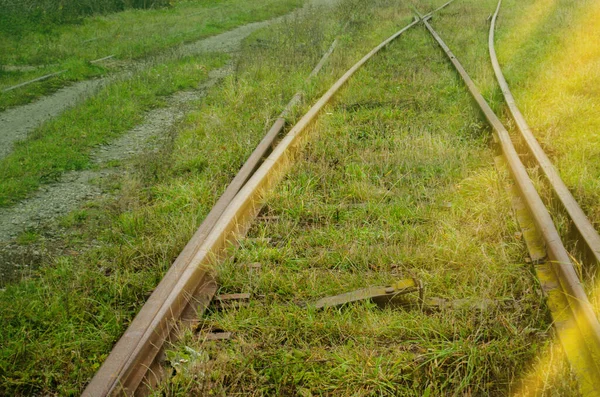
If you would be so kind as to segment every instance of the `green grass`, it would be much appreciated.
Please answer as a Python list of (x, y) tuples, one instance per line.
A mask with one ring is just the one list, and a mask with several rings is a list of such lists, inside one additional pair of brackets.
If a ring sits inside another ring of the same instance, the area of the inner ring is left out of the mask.
[[(453, 69), (422, 26), (409, 31), (365, 67), (327, 109), (316, 124), (312, 139), (287, 177), (266, 199), (265, 212), (278, 219), (258, 222), (218, 269), (221, 292), (252, 292), (249, 307), (208, 314), (203, 325), (234, 332), (234, 340), (208, 344), (192, 332), (168, 354), (177, 374), (159, 387), (155, 394), (198, 395), (210, 388), (215, 395), (503, 395), (524, 390), (552, 395), (573, 395), (575, 389), (564, 362), (553, 355), (549, 318), (540, 290), (525, 260), (523, 242), (517, 239), (504, 178), (494, 168), (490, 134)], [(315, 11), (312, 20), (298, 18), (257, 33), (245, 44), (235, 74), (210, 91), (162, 152), (138, 157), (132, 172), (120, 177), (117, 198), (87, 205), (64, 219), (62, 248), (31, 276), (0, 291), (0, 345), (0, 395), (76, 394), (80, 392), (269, 125), (298, 88), (305, 87), (306, 99), (296, 118), (358, 58), (411, 19), (409, 7), (396, 0), (346, 0), (331, 12)], [(380, 309), (368, 303), (322, 312), (298, 305), (326, 296), (406, 277), (417, 277), (426, 284), (426, 297), (490, 299), (501, 303), (482, 311), (472, 309), (432, 311), (413, 309)], [(459, 1), (434, 22), (491, 99), (497, 98), (486, 56), (486, 20), (495, 3)], [(336, 35), (341, 32), (340, 45), (316, 82), (307, 86), (303, 79)], [(23, 235), (24, 245), (44, 236)], [(440, 4), (427, 2), (419, 7), (424, 12)], [(558, 371), (548, 371), (548, 361), (558, 361)], [(260, 271), (244, 265), (260, 261)]]
[(104, 14), (130, 8), (140, 8), (145, 9), (172, 5), (173, 0), (158, 0), (154, 1), (140, 0), (48, 0), (23, 0), (15, 3), (9, 0), (0, 0), (0, 31), (12, 34), (21, 34), (27, 30), (47, 30), (56, 24), (78, 22), (82, 17), (95, 14)]
[[(571, 192), (597, 229), (600, 224), (600, 136), (600, 114), (594, 106), (600, 97), (600, 92), (597, 88), (600, 75), (600, 48), (594, 38), (600, 34), (600, 28), (595, 22), (600, 15), (600, 8), (597, 2), (590, 1), (550, 0), (519, 2), (505, 1), (501, 7), (496, 36), (496, 48), (501, 66), (519, 107), (537, 139), (548, 155)], [(480, 65), (489, 59), (482, 44), (474, 51), (449, 33), (445, 38), (498, 110), (518, 142), (519, 138), (507, 113), (490, 67)], [(538, 181), (537, 186), (546, 202), (550, 204), (555, 221), (569, 250), (575, 246), (569, 220), (557, 205), (551, 205), (555, 198), (545, 180), (534, 167), (530, 167), (530, 174)], [(585, 280), (587, 289), (596, 308), (600, 313), (600, 296), (596, 279)], [(483, 32), (490, 27), (480, 22), (477, 36), (482, 42), (487, 35)], [(453, 23), (466, 24), (466, 13), (459, 13)], [(442, 32), (450, 27), (444, 20), (437, 24)], [(597, 269), (587, 268), (586, 275), (594, 275)], [(480, 13), (481, 22), (488, 14), (489, 9)], [(578, 251), (571, 249), (572, 254), (579, 258)], [(513, 12), (520, 7), (521, 13)]]
[(20, 245), (29, 245), (40, 241), (40, 235), (34, 230), (27, 230), (23, 232), (16, 238), (16, 242)]
[[(248, 23), (267, 19), (287, 13), (303, 4), (304, 0), (223, 0), (219, 1), (193, 0), (176, 3), (173, 7), (147, 10), (129, 10), (112, 14), (87, 17), (79, 23), (52, 26), (47, 30), (31, 30), (15, 36), (0, 31), (0, 65), (19, 65), (42, 66), (35, 71), (21, 72), (0, 69), (0, 87), (5, 88), (58, 70), (69, 69), (67, 73), (47, 81), (33, 84), (15, 90), (0, 94), (0, 110), (24, 103), (55, 90), (68, 83), (104, 74), (131, 60), (149, 56), (181, 44), (217, 34)], [(88, 62), (110, 55), (115, 55), (118, 62), (92, 65)]]
[(177, 91), (195, 87), (208, 76), (208, 71), (224, 64), (227, 55), (217, 55), (210, 56), (181, 58), (155, 65), (131, 78), (126, 78), (110, 84), (93, 97), (37, 129), (24, 140), (16, 143), (13, 151), (0, 161), (0, 206), (7, 206), (25, 197), (44, 183), (54, 182), (66, 171), (84, 169), (90, 167), (90, 153), (93, 148), (109, 142), (142, 121), (146, 110), (163, 105), (165, 96)]

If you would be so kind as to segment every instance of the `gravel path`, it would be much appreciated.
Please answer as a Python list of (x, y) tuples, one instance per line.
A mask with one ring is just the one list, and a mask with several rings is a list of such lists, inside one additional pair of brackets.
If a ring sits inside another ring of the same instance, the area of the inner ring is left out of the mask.
[(67, 109), (75, 105), (82, 99), (93, 94), (105, 79), (96, 79), (76, 83), (61, 89), (52, 95), (44, 97), (37, 101), (26, 105), (6, 110), (0, 114), (0, 160), (11, 152), (14, 142), (26, 138), (28, 134), (45, 121), (53, 118), (57, 116)]
[[(45, 121), (55, 117), (84, 99), (94, 94), (101, 85), (106, 82), (108, 78), (102, 78), (75, 83), (62, 89), (51, 95), (42, 98), (30, 104), (10, 109), (0, 113), (0, 160), (11, 152), (14, 142), (26, 138), (28, 134)], [(337, 0), (311, 0), (303, 8), (282, 16), (268, 20), (244, 25), (224, 33), (181, 46), (175, 55), (191, 55), (206, 52), (232, 52), (238, 50), (243, 40), (255, 31), (290, 16), (303, 11), (308, 6), (324, 6), (336, 4)], [(126, 70), (110, 78), (117, 78), (123, 74), (147, 66), (146, 60), (127, 65)]]
[(103, 195), (102, 180), (124, 171), (120, 167), (108, 167), (109, 162), (125, 160), (135, 155), (153, 150), (161, 146), (161, 138), (166, 138), (166, 132), (177, 122), (185, 116), (188, 105), (202, 98), (208, 89), (232, 71), (230, 65), (210, 72), (208, 80), (193, 91), (182, 91), (174, 94), (167, 99), (167, 106), (150, 111), (146, 114), (144, 122), (109, 144), (97, 148), (92, 154), (92, 162), (97, 165), (98, 170), (71, 171), (63, 174), (58, 182), (43, 186), (31, 197), (7, 208), (0, 208), (0, 242), (10, 240), (23, 231), (32, 228), (36, 228), (68, 213), (79, 206), (82, 202)]
[[(123, 167), (109, 167), (108, 163), (127, 159), (160, 146), (160, 141), (174, 124), (186, 115), (187, 105), (201, 99), (209, 88), (231, 72), (231, 66), (211, 71), (208, 81), (199, 86), (196, 90), (179, 92), (169, 97), (166, 107), (152, 110), (146, 114), (144, 122), (109, 144), (98, 148), (92, 154), (92, 161), (98, 170), (89, 170), (69, 172), (62, 175), (58, 182), (43, 186), (31, 197), (7, 208), (0, 208), (0, 242), (8, 242), (27, 229), (50, 225), (58, 219), (81, 205), (82, 202), (104, 195), (101, 182), (110, 176), (124, 172)], [(75, 84), (62, 89), (55, 94), (28, 105), (0, 113), (0, 159), (9, 153), (13, 142), (24, 137), (42, 122), (56, 116), (61, 112), (83, 98), (92, 94), (106, 79), (98, 79)], [(262, 22), (248, 24), (222, 34), (180, 47), (181, 54), (195, 54), (210, 51), (234, 52), (238, 50), (243, 40), (253, 32), (304, 10), (304, 8), (287, 15)], [(338, 0), (312, 0), (304, 7), (311, 6), (332, 5)]]

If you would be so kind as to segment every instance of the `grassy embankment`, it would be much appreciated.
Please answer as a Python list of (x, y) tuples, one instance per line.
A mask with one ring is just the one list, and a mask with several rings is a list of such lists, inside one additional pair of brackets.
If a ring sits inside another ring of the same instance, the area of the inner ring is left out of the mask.
[[(551, 332), (543, 303), (524, 259), (522, 243), (516, 240), (507, 196), (493, 166), (488, 134), (460, 81), (423, 28), (408, 33), (358, 75), (318, 124), (314, 140), (290, 175), (267, 200), (267, 209), (279, 219), (255, 225), (250, 236), (272, 238), (243, 240), (220, 272), (223, 291), (252, 291), (254, 299), (249, 307), (210, 315), (206, 324), (234, 331), (235, 340), (219, 345), (202, 344), (191, 334), (174, 354), (174, 361), (190, 360), (164, 388), (175, 394), (192, 393), (209, 386), (218, 392), (322, 394), (386, 394), (503, 393), (520, 390), (521, 376), (543, 361), (539, 357)], [(78, 393), (210, 207), (271, 120), (295, 90), (341, 26), (351, 19), (339, 48), (316, 87), (309, 87), (308, 103), (366, 51), (410, 19), (410, 11), (395, 1), (347, 1), (333, 14), (320, 13), (315, 23), (301, 20), (263, 32), (245, 48), (235, 76), (210, 93), (200, 110), (190, 115), (173, 144), (158, 155), (138, 158), (136, 172), (123, 177), (118, 202), (90, 204), (64, 221), (70, 229), (63, 243), (74, 251), (95, 244), (80, 254), (50, 258), (35, 277), (0, 291), (2, 327), (1, 388), (5, 394)], [(293, 304), (410, 275), (426, 281), (427, 295), (449, 298), (488, 298), (508, 303), (481, 311), (380, 310), (368, 304), (320, 313)], [(492, 79), (485, 53), (485, 19), (496, 4), (472, 1), (434, 21), (478, 82)], [(536, 378), (538, 391), (549, 385), (564, 387), (550, 391), (564, 394), (574, 387), (558, 377)], [(259, 261), (263, 270), (252, 272), (242, 264)], [(215, 375), (206, 381), (200, 373), (209, 368)], [(183, 346), (208, 353), (195, 357)]]
[[(137, 72), (133, 78), (126, 76), (102, 90), (98, 96), (38, 128), (25, 140), (17, 144), (12, 154), (0, 161), (0, 207), (10, 205), (25, 197), (44, 183), (54, 181), (65, 171), (82, 169), (89, 166), (89, 153), (92, 146), (103, 143), (135, 125), (142, 119), (143, 111), (160, 104), (159, 97), (191, 86), (194, 80), (193, 69), (186, 70), (187, 76), (169, 75), (170, 71), (150, 57), (147, 60), (149, 71)], [(102, 46), (123, 51), (134, 51), (129, 56), (140, 56), (156, 49), (174, 45), (182, 41), (180, 28), (187, 25), (181, 22), (194, 10), (202, 22), (196, 33), (203, 36), (220, 32), (237, 25), (282, 14), (301, 4), (301, 0), (289, 0), (281, 1), (265, 0), (260, 2), (245, 3), (233, 1), (224, 1), (217, 4), (209, 4), (205, 2), (187, 2), (171, 10), (129, 11), (102, 17), (95, 17), (81, 25), (58, 26), (66, 32), (54, 39), (52, 34), (45, 33), (45, 37), (64, 50), (49, 51), (47, 56), (83, 58), (77, 46), (69, 45), (69, 40), (79, 40), (85, 35), (81, 30), (87, 27), (98, 34), (105, 28), (105, 33), (134, 27), (141, 30), (140, 35), (124, 41), (109, 33)], [(19, 50), (33, 57), (37, 52), (46, 50), (38, 46)], [(28, 87), (13, 95), (27, 94), (32, 88)], [(194, 58), (187, 58), (186, 62), (193, 68)], [(17, 54), (15, 48), (2, 54)], [(7, 100), (14, 94), (8, 93), (1, 97)], [(38, 40), (24, 39), (27, 43), (41, 40), (41, 35)], [(180, 77), (189, 81), (177, 81)], [(3, 44), (10, 47), (10, 41)]]
[[(0, 67), (0, 87), (5, 88), (46, 74), (68, 69), (66, 73), (46, 81), (35, 83), (15, 90), (0, 94), (0, 110), (27, 102), (53, 91), (71, 82), (102, 75), (127, 65), (127, 61), (149, 56), (185, 42), (189, 42), (220, 33), (241, 25), (282, 15), (303, 4), (304, 0), (257, 0), (253, 1), (229, 0), (212, 1), (202, 0), (176, 2), (172, 7), (145, 10), (133, 9), (111, 14), (90, 16), (74, 21), (69, 19), (60, 23), (49, 21), (40, 24), (26, 24), (24, 28), (15, 29), (14, 24), (5, 24), (0, 31)], [(89, 61), (115, 54), (116, 61), (94, 64)], [(14, 66), (35, 66), (34, 70), (14, 70)]]

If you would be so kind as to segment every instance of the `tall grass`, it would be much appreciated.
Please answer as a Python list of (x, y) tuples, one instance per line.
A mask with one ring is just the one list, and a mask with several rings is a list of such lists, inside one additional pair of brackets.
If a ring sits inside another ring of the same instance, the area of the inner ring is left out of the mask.
[(139, 8), (143, 9), (168, 6), (173, 4), (175, 0), (0, 0), (0, 31), (9, 34), (19, 34), (27, 30), (45, 30), (51, 25), (76, 22), (82, 17), (95, 14), (101, 14), (120, 11), (130, 8)]
[[(0, 68), (0, 89), (12, 86), (46, 74), (64, 70), (69, 70), (58, 77), (0, 94), (0, 110), (30, 102), (42, 95), (46, 95), (71, 82), (86, 79), (120, 69), (123, 65), (120, 61), (92, 65), (88, 61), (111, 55), (122, 61), (146, 58), (166, 51), (183, 43), (191, 42), (229, 30), (248, 23), (265, 20), (288, 13), (303, 4), (305, 0), (210, 0), (172, 1), (130, 0), (126, 3), (113, 1), (117, 10), (126, 7), (157, 7), (161, 4), (166, 6), (149, 10), (130, 8), (124, 11), (108, 13), (111, 8), (107, 0), (103, 0), (84, 6), (89, 0), (84, 0), (76, 11), (57, 10), (44, 12), (42, 6), (27, 6), (9, 2), (14, 0), (0, 0), (0, 65), (13, 66), (17, 68)], [(97, 13), (89, 17), (84, 13)], [(34, 66), (34, 70), (28, 70), (27, 66)], [(19, 66), (27, 67), (20, 70)]]

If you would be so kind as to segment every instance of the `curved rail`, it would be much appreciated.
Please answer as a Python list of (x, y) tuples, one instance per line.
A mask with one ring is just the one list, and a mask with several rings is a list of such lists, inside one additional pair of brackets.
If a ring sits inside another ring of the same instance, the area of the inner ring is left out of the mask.
[[(84, 392), (83, 396), (96, 396), (136, 394), (146, 378), (147, 374), (155, 369), (155, 359), (167, 339), (176, 328), (176, 323), (188, 309), (199, 289), (213, 285), (212, 272), (225, 247), (246, 232), (262, 205), (262, 198), (290, 166), (294, 156), (306, 138), (306, 130), (323, 108), (348, 80), (373, 56), (406, 31), (419, 23), (417, 19), (386, 39), (350, 68), (309, 110), (279, 143), (248, 180), (240, 182), (243, 186), (229, 203), (219, 201), (158, 286), (111, 352)], [(452, 0), (427, 15), (447, 6)], [(284, 120), (281, 116), (276, 123), (281, 125)], [(201, 297), (198, 305), (206, 304)], [(208, 219), (215, 220), (207, 224)]]
[(468, 74), (453, 53), (424, 17), (423, 22), (428, 30), (448, 57), (457, 71), (493, 129), (499, 142), (510, 172), (523, 200), (533, 219), (535, 224), (545, 243), (549, 263), (560, 285), (567, 302), (566, 308), (569, 312), (569, 316), (575, 324), (581, 336), (574, 340), (570, 340), (569, 348), (576, 349), (580, 355), (588, 356), (584, 360), (589, 366), (586, 370), (596, 375), (589, 378), (595, 384), (587, 384), (582, 387), (591, 390), (600, 390), (600, 325), (568, 254), (562, 243), (557, 230), (550, 215), (533, 184), (513, 145), (508, 132), (485, 100)]
[(596, 264), (600, 264), (600, 236), (567, 187), (561, 178), (550, 160), (534, 136), (518, 107), (500, 67), (497, 57), (494, 44), (494, 36), (496, 23), (502, 0), (499, 0), (497, 7), (491, 21), (489, 33), (489, 51), (492, 65), (497, 79), (510, 112), (522, 137), (526, 143), (531, 153), (540, 167), (562, 205), (572, 222), (578, 233), (584, 241), (587, 254), (592, 256)]

